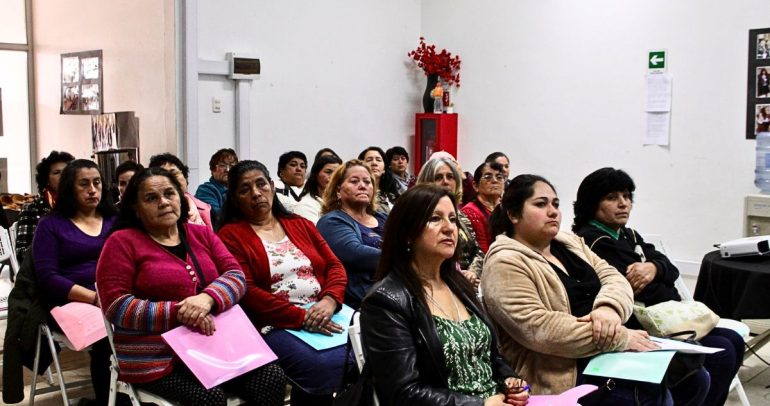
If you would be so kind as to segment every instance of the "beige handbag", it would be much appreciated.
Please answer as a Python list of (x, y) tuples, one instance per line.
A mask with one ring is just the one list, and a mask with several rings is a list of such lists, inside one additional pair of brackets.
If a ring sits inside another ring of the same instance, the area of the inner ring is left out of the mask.
[(700, 339), (709, 333), (717, 324), (720, 318), (703, 303), (696, 301), (676, 301), (672, 300), (647, 307), (638, 304), (634, 304), (634, 315), (650, 335), (658, 337), (666, 337), (672, 334), (690, 330), (696, 332), (696, 340)]

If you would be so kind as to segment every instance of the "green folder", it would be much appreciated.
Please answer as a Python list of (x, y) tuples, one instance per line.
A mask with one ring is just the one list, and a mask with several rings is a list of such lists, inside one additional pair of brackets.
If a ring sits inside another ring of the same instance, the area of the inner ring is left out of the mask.
[(646, 352), (623, 352), (603, 353), (592, 358), (586, 367), (583, 373), (589, 375), (638, 381), (656, 383), (661, 383), (667, 370), (675, 351), (650, 351)]

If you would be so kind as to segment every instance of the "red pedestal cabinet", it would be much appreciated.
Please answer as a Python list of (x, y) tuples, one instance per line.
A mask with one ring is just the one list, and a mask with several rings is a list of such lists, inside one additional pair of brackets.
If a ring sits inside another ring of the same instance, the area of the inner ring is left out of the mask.
[(458, 114), (438, 114), (416, 113), (414, 158), (412, 159), (414, 166), (414, 175), (418, 174), (421, 167), (429, 158), (432, 153), (438, 151), (445, 151), (457, 158), (457, 132)]

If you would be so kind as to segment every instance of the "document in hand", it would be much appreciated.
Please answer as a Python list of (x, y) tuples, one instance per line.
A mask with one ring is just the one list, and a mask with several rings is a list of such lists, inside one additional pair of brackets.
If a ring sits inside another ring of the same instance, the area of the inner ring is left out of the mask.
[(661, 382), (676, 351), (649, 351), (645, 352), (623, 352), (603, 353), (592, 358), (584, 370), (584, 374), (612, 378), (626, 379), (630, 380), (655, 383)]
[(70, 302), (63, 306), (57, 306), (50, 311), (52, 315), (75, 350), (79, 351), (107, 336), (103, 315), (100, 308), (87, 303), (79, 302)]
[(529, 398), (528, 406), (574, 406), (578, 404), (578, 399), (597, 390), (599, 388), (594, 385), (581, 385), (568, 390), (558, 395), (534, 395)]
[(237, 305), (227, 311), (213, 317), (216, 330), (213, 335), (207, 336), (186, 326), (181, 326), (162, 334), (163, 338), (207, 390), (208, 389), (262, 366), (277, 359), (275, 355), (265, 342), (262, 337), (240, 307)]
[[(343, 303), (341, 310), (332, 316), (331, 320), (343, 327), (343, 331), (329, 336), (319, 333), (309, 332), (305, 330), (296, 330), (286, 329), (286, 331), (300, 339), (312, 347), (317, 350), (323, 350), (347, 344), (348, 330), (354, 311), (354, 310)], [(315, 303), (311, 303), (304, 306), (306, 308), (310, 307)]]

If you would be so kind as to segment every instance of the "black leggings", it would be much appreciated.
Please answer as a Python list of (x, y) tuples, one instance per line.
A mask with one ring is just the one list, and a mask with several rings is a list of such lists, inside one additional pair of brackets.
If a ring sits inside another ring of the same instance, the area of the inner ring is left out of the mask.
[(283, 404), (284, 400), (286, 384), (286, 377), (282, 369), (275, 363), (271, 363), (233, 379), (218, 386), (207, 390), (203, 386), (187, 367), (181, 364), (176, 364), (170, 374), (154, 381), (133, 385), (162, 397), (185, 405), (216, 406), (225, 406), (227, 402), (226, 392), (240, 397), (250, 405), (278, 406)]

